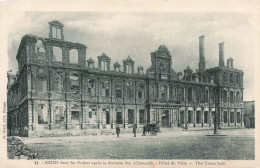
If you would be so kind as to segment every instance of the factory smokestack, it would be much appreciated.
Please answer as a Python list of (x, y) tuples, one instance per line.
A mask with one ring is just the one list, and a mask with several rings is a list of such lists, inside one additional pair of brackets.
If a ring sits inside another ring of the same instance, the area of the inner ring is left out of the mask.
[(204, 71), (205, 69), (205, 56), (204, 41), (204, 35), (203, 35), (199, 37), (199, 72)]
[(224, 42), (220, 43), (219, 44), (219, 67), (224, 67), (225, 66), (224, 63)]

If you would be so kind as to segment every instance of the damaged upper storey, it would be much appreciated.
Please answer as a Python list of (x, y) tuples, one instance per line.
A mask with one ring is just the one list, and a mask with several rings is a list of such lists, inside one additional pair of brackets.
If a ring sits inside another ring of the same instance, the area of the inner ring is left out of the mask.
[[(211, 69), (206, 69), (204, 39), (204, 35), (199, 37), (199, 63), (198, 70), (192, 71), (189, 66), (182, 72), (175, 72), (172, 67), (172, 57), (170, 52), (165, 45), (160, 45), (158, 49), (151, 53), (151, 66), (147, 69), (145, 75), (143, 66), (136, 67), (139, 72), (135, 73), (135, 63), (129, 55), (123, 62), (122, 68), (119, 62), (113, 63), (114, 69), (110, 70), (111, 64), (111, 58), (106, 53), (102, 53), (98, 58), (97, 68), (95, 66), (95, 62), (91, 57), (86, 60), (86, 52), (87, 46), (83, 44), (69, 42), (64, 40), (65, 38), (63, 32), (64, 25), (58, 21), (55, 20), (49, 23), (50, 31), (49, 38), (38, 37), (34, 35), (25, 35), (22, 39), (17, 53), (16, 60), (17, 58), (20, 73), (24, 65), (33, 64), (56, 67), (69, 68), (81, 70), (86, 70), (90, 73), (105, 74), (109, 74), (119, 76), (133, 76), (150, 79), (161, 80), (178, 81), (184, 83), (209, 84), (210, 85), (219, 84), (219, 81), (236, 81), (236, 83), (242, 83), (242, 71), (234, 72), (233, 63), (233, 59), (229, 58), (227, 62), (227, 66), (224, 65), (224, 43), (219, 43), (219, 67)], [(221, 72), (216, 69), (222, 69)]]

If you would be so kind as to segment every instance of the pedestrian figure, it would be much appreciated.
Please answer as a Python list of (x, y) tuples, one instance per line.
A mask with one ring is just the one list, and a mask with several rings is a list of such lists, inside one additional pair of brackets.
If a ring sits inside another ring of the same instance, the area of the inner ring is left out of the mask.
[(119, 125), (117, 125), (116, 130), (117, 138), (119, 138), (120, 130)]
[(141, 136), (145, 136), (146, 134), (146, 124), (144, 124), (143, 129), (143, 135)]
[(133, 129), (134, 137), (136, 137), (136, 131), (137, 127), (136, 124), (134, 124)]

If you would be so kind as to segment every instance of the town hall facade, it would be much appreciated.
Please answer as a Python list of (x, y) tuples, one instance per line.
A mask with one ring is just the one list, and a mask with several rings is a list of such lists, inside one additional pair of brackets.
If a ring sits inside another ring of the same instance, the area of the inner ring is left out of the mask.
[(232, 58), (228, 58), (226, 66), (224, 60), (224, 43), (219, 43), (219, 66), (214, 68), (206, 69), (206, 64), (204, 42), (204, 36), (199, 36), (199, 61), (198, 70), (194, 71), (188, 66), (183, 72), (175, 72), (172, 67), (172, 56), (166, 46), (162, 45), (155, 51), (151, 53), (151, 66), (145, 71), (142, 66), (135, 67), (135, 61), (128, 57), (121, 64), (117, 62), (113, 63), (108, 55), (103, 53), (98, 56), (98, 63), (86, 55), (87, 45), (65, 41), (63, 31), (64, 25), (58, 21), (49, 22), (50, 31), (49, 38), (44, 38), (33, 35), (25, 35), (22, 39), (16, 57), (18, 64), (18, 71), (15, 75), (8, 72), (7, 98), (8, 114), (8, 129), (12, 135), (29, 136), (35, 131), (61, 129), (67, 130), (76, 129), (114, 129), (116, 125), (126, 129), (132, 127), (135, 123), (139, 127), (146, 123), (158, 123), (160, 127), (213, 127), (213, 122), (217, 108), (219, 110), (218, 121), (218, 127), (243, 127), (243, 71), (234, 68)]

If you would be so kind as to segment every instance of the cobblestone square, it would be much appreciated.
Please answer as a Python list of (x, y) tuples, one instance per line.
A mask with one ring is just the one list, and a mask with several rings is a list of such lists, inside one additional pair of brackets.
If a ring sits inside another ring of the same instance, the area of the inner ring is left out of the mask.
[(253, 160), (255, 157), (255, 150), (254, 129), (233, 129), (229, 130), (220, 130), (220, 135), (226, 135), (224, 136), (206, 136), (208, 135), (212, 135), (213, 131), (211, 130), (168, 132), (163, 132), (163, 131), (156, 136), (141, 136), (140, 132), (135, 139), (132, 134), (121, 134), (119, 138), (114, 135), (103, 135), (93, 136), (71, 137), (33, 138), (24, 138), (23, 140), (28, 146), (32, 150), (36, 151), (39, 159), (196, 159), (219, 160)]

